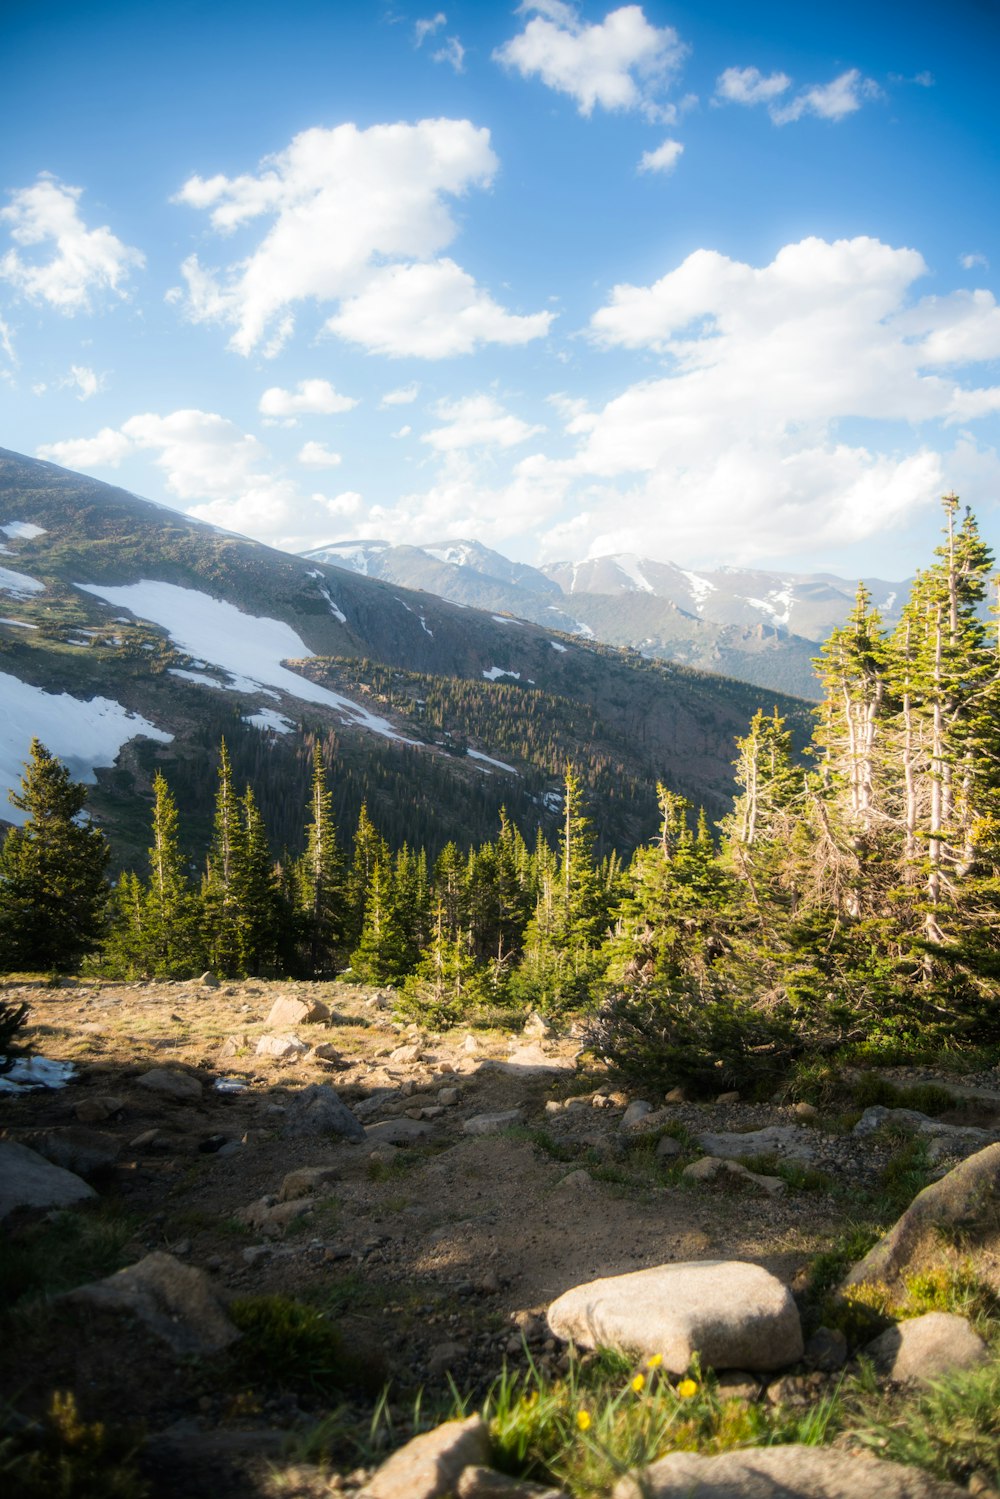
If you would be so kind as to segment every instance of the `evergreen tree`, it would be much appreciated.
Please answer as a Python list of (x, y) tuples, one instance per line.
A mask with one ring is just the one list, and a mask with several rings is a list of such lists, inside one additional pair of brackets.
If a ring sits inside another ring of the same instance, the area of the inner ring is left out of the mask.
[(81, 818), (86, 802), (86, 788), (71, 781), (68, 769), (34, 737), (19, 791), (9, 791), (10, 802), (27, 816), (23, 825), (10, 829), (0, 850), (0, 961), (5, 969), (68, 969), (96, 946), (102, 935), (109, 895), (106, 873), (110, 853), (103, 832)]
[(177, 808), (165, 778), (158, 772), (153, 781), (154, 803), (152, 822), (152, 844), (149, 850), (149, 883), (144, 902), (142, 947), (147, 972), (158, 978), (189, 977), (203, 966), (199, 927), (200, 913), (185, 867), (179, 844)]
[(337, 841), (332, 806), (332, 796), (328, 788), (320, 743), (316, 738), (313, 747), (313, 764), (305, 852), (296, 865), (296, 905), (302, 922), (307, 970), (312, 977), (333, 970), (335, 958), (345, 939), (348, 915), (343, 862)]
[(237, 872), (242, 852), (243, 830), (227, 745), (221, 740), (212, 837), (208, 853), (201, 894), (204, 941), (210, 967), (219, 974), (241, 976), (243, 951), (236, 887)]

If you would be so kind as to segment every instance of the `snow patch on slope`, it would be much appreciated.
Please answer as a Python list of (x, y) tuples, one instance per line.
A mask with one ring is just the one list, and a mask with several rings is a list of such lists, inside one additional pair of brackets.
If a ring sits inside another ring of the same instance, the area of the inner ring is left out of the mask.
[(508, 678), (520, 681), (520, 673), (515, 671), (500, 668), (496, 666), (492, 666), (488, 669), (483, 669), (482, 674), (483, 678), (490, 681), (496, 681), (502, 678)]
[[(96, 782), (95, 767), (112, 767), (125, 741), (141, 736), (168, 744), (174, 736), (156, 727), (140, 715), (131, 713), (116, 701), (100, 697), (84, 702), (65, 693), (51, 694), (5, 673), (0, 674), (0, 793), (18, 787), (24, 762), (29, 758), (31, 737), (38, 737), (48, 750), (64, 762), (75, 779), (91, 784)], [(28, 815), (16, 808), (4, 805), (2, 815), (10, 822), (22, 824)]]
[(46, 534), (46, 529), (34, 524), (20, 521), (14, 521), (0, 526), (0, 532), (11, 539), (21, 539), (30, 540)]
[(254, 714), (245, 716), (242, 721), (263, 731), (271, 731), (283, 734), (294, 732), (295, 726), (291, 720), (272, 709), (264, 708)]
[(164, 629), (178, 648), (228, 672), (241, 691), (276, 689), (296, 699), (326, 706), (338, 711), (351, 722), (385, 738), (411, 743), (386, 721), (346, 697), (298, 675), (283, 665), (283, 660), (311, 658), (314, 654), (285, 621), (245, 614), (231, 604), (196, 590), (156, 580), (143, 580), (136, 584), (114, 587), (80, 584), (75, 586)]
[(8, 593), (15, 597), (24, 598), (44, 591), (46, 585), (39, 581), (21, 573), (5, 568), (0, 568), (0, 591)]
[(498, 768), (514, 775), (520, 775), (515, 767), (472, 749), (467, 749), (467, 756), (475, 761), (484, 763)]
[(716, 591), (716, 584), (694, 573), (679, 568), (680, 575), (688, 582), (698, 614), (703, 612), (705, 602), (709, 594)]

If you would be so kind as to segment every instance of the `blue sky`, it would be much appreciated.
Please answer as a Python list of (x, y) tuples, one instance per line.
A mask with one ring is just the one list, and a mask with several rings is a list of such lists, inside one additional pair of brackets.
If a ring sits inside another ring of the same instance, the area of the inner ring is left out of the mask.
[(1000, 311), (995, 76), (1000, 26), (994, 0), (940, 5), (844, 2), (813, 15), (799, 4), (492, 5), (182, 3), (8, 3), (0, 15), (5, 78), (0, 128), (0, 443), (118, 483), (222, 526), (291, 549), (365, 535), (419, 543), (472, 535), (523, 561), (628, 551), (693, 565), (726, 562), (899, 577), (925, 561), (939, 527), (938, 495), (951, 488), (975, 506), (988, 539), (1000, 542)]

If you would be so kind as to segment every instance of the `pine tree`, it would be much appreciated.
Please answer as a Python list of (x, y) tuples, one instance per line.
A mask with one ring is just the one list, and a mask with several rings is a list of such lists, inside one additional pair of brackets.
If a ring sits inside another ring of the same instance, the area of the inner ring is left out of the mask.
[(221, 741), (212, 836), (201, 891), (205, 946), (210, 966), (217, 973), (232, 976), (241, 976), (243, 952), (235, 883), (242, 849), (243, 831), (238, 801), (233, 782), (232, 768), (225, 740)]
[(10, 829), (0, 851), (0, 960), (5, 969), (68, 969), (96, 946), (103, 931), (109, 895), (106, 873), (110, 853), (103, 832), (81, 818), (86, 802), (86, 788), (71, 781), (68, 769), (34, 737), (19, 791), (8, 793), (13, 806), (27, 814), (24, 825)]
[(344, 943), (348, 919), (343, 861), (337, 840), (332, 807), (333, 798), (327, 786), (320, 742), (316, 739), (313, 746), (313, 766), (305, 851), (296, 866), (296, 904), (302, 923), (308, 971), (312, 977), (330, 971), (335, 965), (336, 955)]
[(200, 941), (198, 904), (187, 875), (179, 844), (177, 807), (165, 778), (158, 772), (153, 781), (154, 803), (152, 822), (152, 844), (149, 850), (149, 882), (144, 901), (142, 949), (145, 955), (146, 971), (156, 978), (176, 978), (190, 976), (203, 966), (204, 957)]

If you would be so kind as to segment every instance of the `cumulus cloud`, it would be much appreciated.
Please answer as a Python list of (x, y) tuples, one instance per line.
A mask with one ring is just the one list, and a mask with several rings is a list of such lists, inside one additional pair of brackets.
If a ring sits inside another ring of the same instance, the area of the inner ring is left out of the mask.
[(11, 327), (0, 317), (0, 349), (12, 365), (16, 366), (18, 362), (15, 351)]
[(385, 267), (373, 272), (364, 289), (343, 301), (339, 312), (327, 321), (326, 329), (373, 352), (396, 357), (413, 356), (431, 359), (470, 353), (483, 343), (522, 344), (547, 334), (554, 316), (550, 311), (521, 316), (507, 312), (477, 285), (472, 277), (448, 257), (429, 262)]
[(717, 78), (715, 102), (728, 102), (750, 105), (769, 103), (788, 90), (792, 81), (788, 75), (782, 72), (773, 73), (766, 77), (755, 67), (729, 67)]
[[(914, 300), (913, 290), (928, 269), (918, 252), (861, 237), (833, 243), (814, 238), (784, 247), (767, 266), (755, 267), (706, 250), (696, 252), (650, 287), (619, 286), (591, 321), (591, 337), (606, 347), (654, 351), (664, 357), (663, 374), (635, 382), (598, 410), (560, 396), (554, 399), (577, 450), (567, 459), (533, 454), (518, 467), (551, 498), (553, 482), (565, 482), (574, 519), (553, 521), (544, 544), (549, 555), (588, 546), (594, 551), (635, 549), (656, 555), (705, 560), (705, 543), (748, 560), (860, 540), (903, 521), (949, 486), (950, 451), (968, 453), (965, 436), (947, 433), (1000, 410), (1000, 386), (978, 387), (968, 375), (971, 366), (1000, 358), (1000, 306), (983, 290)], [(1000, 477), (995, 455), (979, 469)]]
[(342, 459), (340, 454), (331, 450), (319, 441), (309, 441), (303, 445), (298, 454), (298, 462), (305, 467), (314, 468), (326, 468), (340, 466)]
[(106, 426), (91, 438), (68, 439), (37, 447), (36, 452), (38, 457), (72, 469), (117, 468), (127, 455), (133, 451), (132, 443), (124, 433)]
[(596, 105), (608, 110), (640, 110), (653, 119), (662, 117), (658, 96), (677, 73), (689, 50), (672, 27), (657, 28), (648, 22), (640, 5), (626, 5), (608, 13), (602, 23), (586, 24), (575, 7), (557, 0), (521, 4), (521, 14), (535, 13), (520, 33), (494, 51), (493, 58), (526, 78), (537, 77), (550, 88), (573, 97), (581, 114), (590, 117)]
[[(257, 172), (236, 177), (190, 178), (175, 200), (208, 213), (212, 227), (223, 235), (261, 219), (269, 221), (268, 230), (252, 252), (221, 270), (206, 269), (195, 254), (183, 263), (188, 318), (232, 327), (230, 347), (246, 356), (263, 345), (274, 353), (293, 332), (295, 306), (305, 300), (342, 304), (327, 326), (370, 349), (409, 352), (415, 342), (433, 358), (435, 343), (446, 353), (470, 349), (480, 340), (521, 341), (546, 330), (546, 314), (532, 320), (510, 317), (453, 262), (437, 258), (458, 234), (447, 200), (490, 185), (498, 165), (487, 131), (464, 120), (436, 119), (358, 129), (354, 124), (301, 132), (284, 151), (263, 161)], [(431, 335), (427, 320), (454, 315), (461, 326)], [(395, 300), (393, 314), (385, 321), (376, 305), (388, 284)], [(429, 309), (419, 299), (424, 286), (433, 298)], [(451, 297), (440, 296), (445, 280), (451, 281)]]
[(863, 103), (879, 97), (881, 92), (874, 80), (863, 77), (858, 69), (850, 69), (827, 84), (810, 86), (784, 106), (770, 105), (771, 120), (780, 125), (797, 121), (806, 115), (837, 122), (860, 109)]
[(78, 399), (85, 402), (105, 388), (105, 377), (97, 373), (87, 366), (71, 365), (69, 374), (58, 383), (64, 388), (76, 388), (79, 392)]
[(506, 449), (519, 445), (544, 430), (542, 426), (529, 424), (506, 410), (494, 397), (487, 394), (478, 394), (451, 401), (441, 401), (433, 409), (444, 424), (425, 433), (420, 440), (441, 453), (484, 447)]
[(30, 301), (45, 304), (66, 315), (91, 311), (96, 295), (108, 291), (125, 298), (124, 283), (133, 269), (141, 268), (146, 263), (140, 251), (123, 243), (106, 225), (89, 230), (78, 209), (84, 189), (63, 184), (49, 174), (42, 174), (32, 186), (13, 191), (10, 204), (0, 210), (0, 222), (7, 225), (15, 246), (0, 257), (0, 276)]
[(421, 388), (417, 382), (413, 382), (406, 386), (394, 389), (384, 394), (380, 402), (380, 408), (390, 408), (394, 406), (410, 404), (415, 401)]
[(639, 164), (639, 170), (645, 172), (656, 172), (666, 174), (673, 170), (684, 150), (683, 144), (675, 140), (667, 139), (658, 148), (644, 152)]
[(305, 379), (298, 382), (294, 391), (275, 386), (264, 390), (258, 405), (259, 412), (266, 417), (280, 418), (305, 414), (333, 415), (349, 411), (358, 405), (358, 400), (337, 392), (331, 383), (323, 379)]

